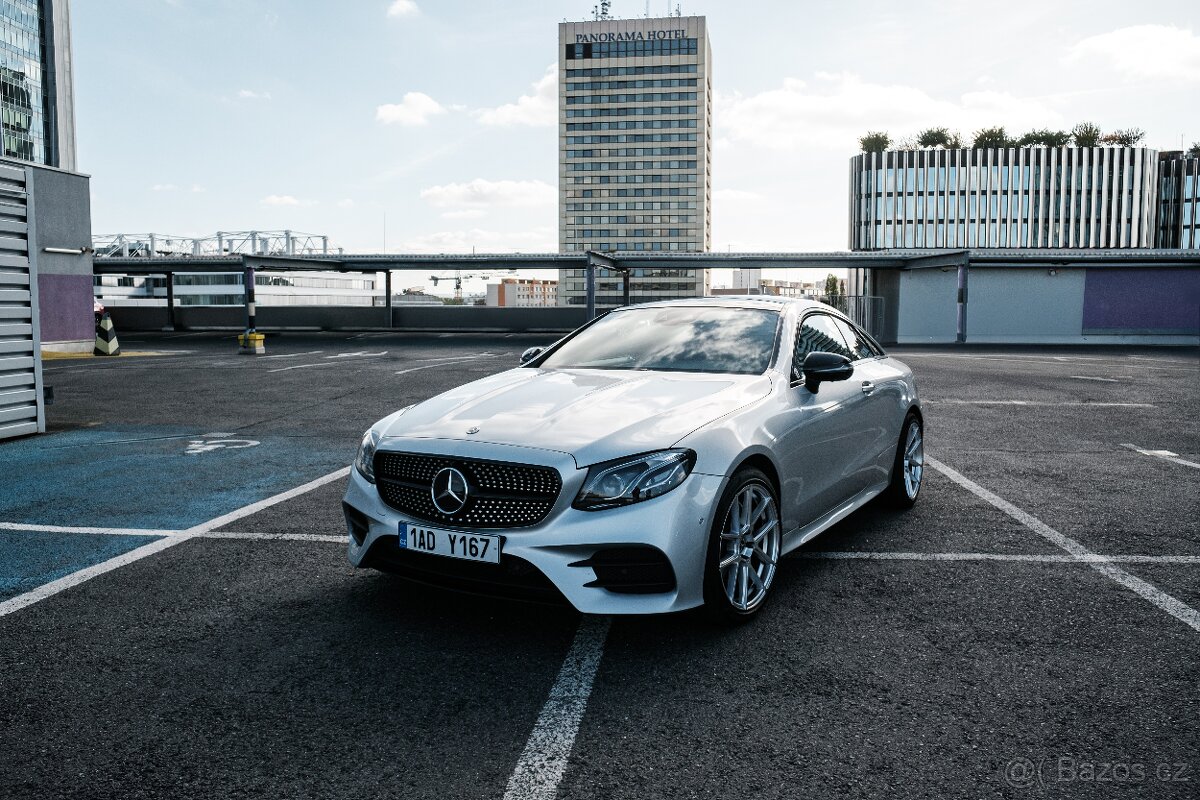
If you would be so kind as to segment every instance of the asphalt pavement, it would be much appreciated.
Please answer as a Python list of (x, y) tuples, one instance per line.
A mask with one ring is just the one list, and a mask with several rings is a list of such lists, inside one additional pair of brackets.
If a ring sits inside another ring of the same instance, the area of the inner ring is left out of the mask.
[(924, 400), (930, 466), (918, 506), (905, 514), (869, 505), (783, 562), (770, 606), (751, 625), (716, 629), (697, 614), (615, 619), (599, 630), (568, 608), (475, 597), (415, 586), (347, 564), (340, 500), (346, 468), (366, 427), (392, 410), (505, 368), (546, 336), (289, 333), (268, 338), (266, 357), (241, 356), (227, 334), (131, 334), (120, 339), (129, 357), (47, 361), (44, 379), (56, 389), (47, 435), (0, 444), (0, 793), (1, 797), (574, 798), (1079, 798), (1200, 797), (1200, 629), (1186, 621), (1200, 604), (1200, 363), (1196, 349), (894, 348), (913, 367)]

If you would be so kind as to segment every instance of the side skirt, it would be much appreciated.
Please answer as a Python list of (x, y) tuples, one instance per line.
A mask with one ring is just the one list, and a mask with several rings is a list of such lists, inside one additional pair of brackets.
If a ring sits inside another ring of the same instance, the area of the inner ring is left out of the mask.
[(868, 502), (883, 492), (887, 488), (888, 482), (867, 488), (808, 525), (794, 529), (783, 536), (782, 554), (787, 554), (809, 541), (862, 507)]

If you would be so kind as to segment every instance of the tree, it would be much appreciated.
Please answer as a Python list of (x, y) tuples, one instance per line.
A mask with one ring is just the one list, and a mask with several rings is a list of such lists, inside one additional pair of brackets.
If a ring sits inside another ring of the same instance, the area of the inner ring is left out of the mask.
[(830, 272), (825, 280), (824, 292), (827, 298), (835, 298), (840, 296), (840, 280)]
[(946, 149), (961, 149), (963, 146), (961, 135), (958, 131), (950, 133), (946, 147)]
[(891, 142), (890, 136), (885, 132), (868, 132), (865, 136), (861, 137), (859, 141), (862, 152), (869, 153), (883, 152), (889, 149)]
[(1095, 147), (1100, 144), (1103, 134), (1100, 127), (1090, 122), (1082, 122), (1074, 126), (1071, 133), (1074, 145), (1077, 147)]
[(1057, 131), (1046, 129), (1035, 129), (1025, 134), (1016, 141), (1016, 146), (1021, 147), (1039, 146), (1048, 147), (1061, 147), (1070, 144), (1073, 135), (1066, 131)]
[(924, 148), (934, 148), (938, 147), (949, 148), (951, 140), (951, 135), (947, 128), (943, 127), (925, 129), (918, 134), (916, 142), (919, 147)]
[(1013, 143), (1009, 139), (1003, 126), (987, 128), (975, 132), (972, 144), (973, 148), (977, 149), (1000, 148), (1010, 147)]
[(1140, 143), (1145, 135), (1145, 131), (1138, 128), (1132, 128), (1128, 129), (1116, 130), (1100, 139), (1105, 144), (1127, 147), (1133, 147)]
[(1190, 149), (1187, 152), (1189, 157), (1196, 158), (1200, 158), (1200, 140), (1192, 144)]

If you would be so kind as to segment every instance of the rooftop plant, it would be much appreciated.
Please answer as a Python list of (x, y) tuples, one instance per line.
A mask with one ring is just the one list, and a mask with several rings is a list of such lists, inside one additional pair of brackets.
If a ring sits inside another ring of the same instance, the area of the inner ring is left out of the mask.
[[(1105, 134), (1097, 124), (1082, 121), (1070, 130), (1034, 129), (1016, 138), (1010, 137), (1003, 126), (988, 127), (974, 132), (968, 147), (972, 149), (992, 149), (1026, 147), (1060, 147), (1073, 145), (1079, 147), (1113, 146), (1132, 147), (1141, 143), (1146, 133), (1140, 128), (1118, 129)], [(894, 141), (887, 132), (871, 131), (859, 139), (861, 150), (867, 153), (882, 152), (890, 149), (907, 150), (930, 149), (962, 149), (964, 145), (960, 135), (946, 127), (930, 127), (921, 131), (914, 137), (907, 137)], [(1193, 155), (1200, 155), (1200, 141), (1189, 152)]]
[(859, 139), (860, 146), (863, 152), (882, 152), (888, 150), (891, 143), (889, 135), (885, 132), (869, 132)]

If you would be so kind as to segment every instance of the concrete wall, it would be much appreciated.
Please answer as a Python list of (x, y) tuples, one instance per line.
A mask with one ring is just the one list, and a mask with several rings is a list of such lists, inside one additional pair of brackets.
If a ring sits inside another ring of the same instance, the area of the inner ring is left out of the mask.
[[(90, 199), (90, 180), (88, 176), (42, 167), (33, 167), (30, 193), (33, 199), (33, 237), (29, 247), (36, 249), (42, 349), (53, 351), (90, 351), (94, 345), (95, 327), (93, 311)], [(47, 253), (46, 248), (90, 250), (81, 254)]]
[(953, 271), (945, 272), (935, 269), (900, 271), (899, 276), (899, 299), (897, 313), (897, 331), (896, 342), (900, 344), (954, 342), (956, 338), (957, 322), (957, 274)]
[[(849, 294), (870, 294), (882, 298), (883, 308), (882, 326), (877, 338), (882, 342), (890, 344), (896, 342), (898, 337), (898, 319), (901, 272), (897, 270), (876, 270), (871, 273), (869, 284), (861, 279), (859, 285), (853, 288), (858, 291), (847, 290)], [(867, 273), (867, 270), (852, 270), (851, 272)], [(870, 292), (863, 291), (870, 284)]]
[(1082, 334), (1083, 299), (1086, 269), (1058, 269), (1053, 277), (1047, 269), (984, 269), (972, 268), (968, 277), (967, 343), (1079, 343), (1083, 341)]
[[(1055, 268), (1053, 276), (1047, 268), (1029, 269), (972, 267), (969, 271), (966, 340), (968, 344), (1159, 344), (1200, 345), (1200, 269), (1161, 270), (1105, 268), (1081, 269)], [(895, 340), (897, 344), (954, 343), (957, 329), (957, 276), (955, 270), (924, 269), (899, 272), (898, 322)], [(1108, 328), (1098, 327), (1096, 320), (1114, 317), (1112, 309), (1099, 309), (1101, 302), (1120, 307), (1120, 319)], [(1141, 291), (1123, 290), (1115, 300), (1113, 287), (1136, 286)], [(1087, 323), (1085, 298), (1091, 304), (1093, 321)]]
[[(307, 329), (333, 330), (371, 328), (394, 328), (398, 330), (491, 331), (570, 331), (586, 322), (586, 309), (574, 307), (512, 308), (469, 306), (430, 306), (396, 307), (392, 309), (392, 324), (388, 325), (387, 310), (383, 308), (316, 306), (259, 306), (256, 313), (258, 330)], [(240, 330), (245, 328), (246, 316), (243, 308), (188, 306), (175, 308), (176, 330), (214, 328)], [(109, 311), (119, 332), (133, 330), (161, 330), (168, 324), (166, 307), (114, 307)]]

